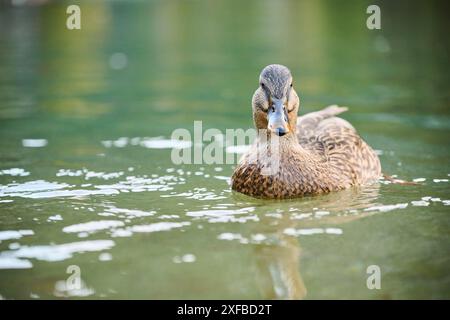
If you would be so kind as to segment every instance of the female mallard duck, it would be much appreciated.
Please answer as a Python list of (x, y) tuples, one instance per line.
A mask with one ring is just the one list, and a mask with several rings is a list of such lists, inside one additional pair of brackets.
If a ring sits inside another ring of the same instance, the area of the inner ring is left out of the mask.
[(258, 132), (255, 142), (241, 160), (232, 176), (232, 189), (250, 196), (265, 198), (290, 198), (339, 190), (376, 181), (381, 175), (381, 167), (378, 157), (371, 147), (360, 137), (353, 126), (345, 120), (335, 116), (347, 110), (345, 107), (331, 106), (320, 111), (309, 113), (298, 118), (299, 98), (293, 87), (291, 73), (287, 67), (280, 65), (269, 65), (262, 70), (260, 77), (260, 85), (253, 96), (252, 103), (254, 123)]

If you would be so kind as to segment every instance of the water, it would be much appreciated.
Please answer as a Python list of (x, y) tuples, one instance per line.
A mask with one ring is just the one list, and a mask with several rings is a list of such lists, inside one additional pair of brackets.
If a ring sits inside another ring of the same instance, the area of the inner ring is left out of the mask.
[[(447, 18), (441, 2), (416, 4), (382, 2), (382, 31), (369, 31), (365, 26), (365, 2), (289, 1), (278, 3), (268, 1), (162, 2), (82, 2), (82, 31), (65, 30), (65, 5), (58, 3), (29, 7), (0, 6), (0, 293), (2, 298), (234, 298), (375, 299), (450, 298), (449, 136), (450, 127)], [(421, 186), (402, 186), (386, 182), (322, 196), (286, 201), (263, 201), (232, 193), (228, 184), (234, 165), (172, 165), (170, 135), (175, 128), (186, 128), (192, 132), (194, 120), (202, 120), (204, 129), (251, 128), (250, 98), (257, 85), (257, 76), (264, 65), (279, 62), (291, 67), (301, 99), (301, 114), (335, 103), (351, 108), (344, 116), (379, 153), (384, 172), (408, 180), (419, 179)], [(381, 290), (369, 290), (366, 285), (368, 265), (381, 267)], [(66, 278), (80, 270), (81, 287), (67, 288)]]

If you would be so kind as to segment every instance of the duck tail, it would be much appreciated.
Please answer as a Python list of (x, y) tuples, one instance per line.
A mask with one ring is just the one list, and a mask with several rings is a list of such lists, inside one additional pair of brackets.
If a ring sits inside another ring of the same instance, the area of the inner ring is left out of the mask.
[(323, 112), (327, 117), (331, 117), (342, 113), (348, 111), (348, 107), (343, 106), (341, 107), (337, 105), (330, 105), (322, 110), (321, 112)]
[(384, 179), (391, 182), (391, 183), (403, 185), (421, 185), (421, 184), (416, 182), (408, 181), (403, 180), (394, 178), (393, 177), (386, 174), (384, 174), (382, 175)]

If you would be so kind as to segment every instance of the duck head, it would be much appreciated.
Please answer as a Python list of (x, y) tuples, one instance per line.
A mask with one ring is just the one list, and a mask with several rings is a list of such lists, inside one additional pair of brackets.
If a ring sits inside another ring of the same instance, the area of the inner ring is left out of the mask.
[(295, 134), (297, 115), (299, 104), (299, 98), (293, 87), (293, 80), (289, 69), (283, 65), (273, 64), (265, 67), (262, 71), (259, 78), (259, 86), (256, 90), (252, 99), (253, 117), (255, 125), (258, 130), (263, 129), (269, 130), (273, 134), (280, 136), (291, 134)]

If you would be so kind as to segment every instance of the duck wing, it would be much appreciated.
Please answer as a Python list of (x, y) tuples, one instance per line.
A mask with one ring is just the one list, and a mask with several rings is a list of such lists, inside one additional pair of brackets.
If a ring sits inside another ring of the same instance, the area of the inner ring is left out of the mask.
[[(324, 120), (335, 116), (348, 110), (348, 107), (340, 107), (336, 105), (331, 105), (319, 111), (309, 113), (305, 115), (298, 117), (297, 122), (297, 132), (298, 138), (306, 138), (312, 136), (316, 136), (319, 124)], [(353, 128), (348, 122), (346, 123)]]
[(322, 161), (327, 163), (332, 173), (337, 175), (341, 181), (347, 184), (359, 184), (378, 179), (381, 174), (381, 167), (378, 157), (373, 150), (359, 135), (354, 127), (348, 121), (335, 116), (348, 110), (348, 108), (332, 105), (322, 110), (310, 113), (298, 118), (297, 125), (297, 132), (299, 143), (302, 147), (319, 156)]

